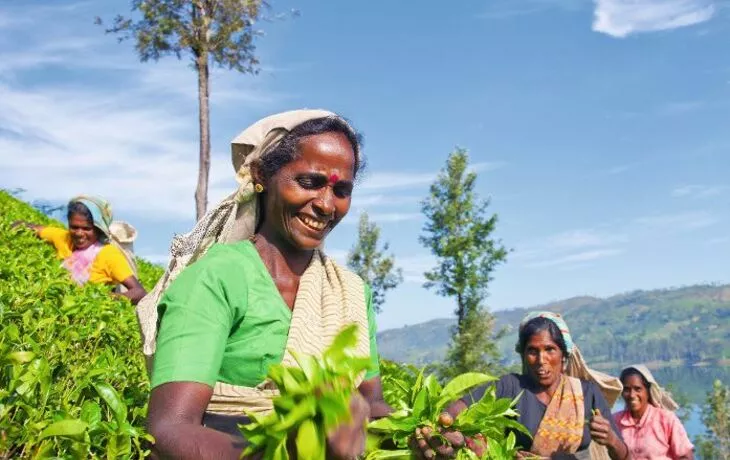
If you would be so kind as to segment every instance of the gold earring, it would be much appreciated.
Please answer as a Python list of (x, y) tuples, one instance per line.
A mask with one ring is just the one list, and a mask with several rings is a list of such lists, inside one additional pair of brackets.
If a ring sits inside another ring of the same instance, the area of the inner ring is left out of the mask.
[(264, 189), (263, 185), (257, 183), (256, 185), (255, 183), (254, 189), (256, 193), (261, 193), (265, 190)]

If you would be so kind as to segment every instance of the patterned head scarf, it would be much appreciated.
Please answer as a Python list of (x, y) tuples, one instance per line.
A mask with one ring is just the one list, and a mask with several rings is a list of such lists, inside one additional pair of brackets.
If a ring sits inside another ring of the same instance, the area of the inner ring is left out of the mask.
[(82, 195), (74, 197), (70, 200), (69, 205), (77, 202), (85, 205), (92, 215), (93, 225), (103, 232), (103, 233), (107, 238), (111, 238), (110, 226), (113, 219), (111, 206), (109, 202), (99, 197)]
[[(560, 314), (547, 311), (535, 311), (527, 314), (520, 323), (519, 328), (519, 332), (521, 332), (529, 321), (536, 318), (544, 318), (549, 320), (557, 326), (561, 333), (569, 355), (572, 355), (575, 349), (575, 345), (566, 322), (563, 319)], [(516, 349), (519, 353), (519, 342), (516, 346)]]
[[(566, 375), (594, 382), (599, 386), (609, 405), (612, 406), (622, 392), (623, 386), (619, 378), (589, 368), (584, 360), (580, 351), (573, 339), (567, 324), (560, 314), (548, 311), (535, 311), (527, 314), (524, 319), (520, 322), (519, 331), (521, 332), (528, 322), (539, 317), (547, 319), (554, 323), (560, 330), (567, 348), (568, 354), (565, 371)], [(519, 352), (519, 342), (515, 349)]]
[[(232, 233), (222, 232), (218, 241), (236, 241), (247, 238), (253, 235), (258, 219), (251, 165), (274, 150), (285, 136), (295, 127), (307, 121), (319, 118), (334, 117), (344, 120), (332, 112), (316, 109), (304, 109), (284, 112), (272, 115), (262, 119), (247, 128), (232, 140), (231, 145), (233, 166), (239, 186), (233, 199), (238, 202), (239, 210), (236, 214), (236, 224), (230, 227)], [(248, 211), (242, 212), (245, 207)]]
[(344, 119), (332, 112), (324, 110), (301, 109), (279, 113), (262, 119), (247, 128), (231, 141), (232, 162), (238, 184), (237, 190), (225, 198), (203, 216), (189, 233), (174, 236), (170, 250), (170, 260), (166, 271), (154, 288), (139, 303), (136, 308), (143, 336), (143, 351), (147, 359), (148, 369), (156, 346), (157, 306), (168, 286), (184, 268), (197, 260), (216, 242), (227, 243), (241, 241), (253, 237), (258, 221), (258, 201), (251, 166), (258, 160), (272, 151), (291, 130), (305, 122), (319, 118), (334, 117), (346, 123)]
[(649, 394), (651, 395), (650, 403), (656, 407), (672, 411), (676, 411), (680, 406), (672, 399), (671, 393), (661, 387), (647, 367), (644, 365), (636, 364), (638, 365), (631, 365), (625, 369), (633, 369), (639, 372), (650, 384)]

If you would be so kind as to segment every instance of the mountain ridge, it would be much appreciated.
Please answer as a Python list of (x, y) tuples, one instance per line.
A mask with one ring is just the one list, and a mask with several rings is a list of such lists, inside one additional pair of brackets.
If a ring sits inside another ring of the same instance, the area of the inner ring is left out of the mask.
[[(730, 358), (730, 284), (713, 283), (645, 290), (638, 289), (602, 298), (591, 296), (576, 296), (529, 307), (518, 307), (494, 312), (497, 329), (506, 328), (507, 333), (499, 342), (504, 365), (517, 364), (518, 358), (514, 351), (517, 325), (527, 312), (537, 310), (548, 310), (560, 313), (564, 316), (579, 347), (592, 366), (599, 368), (614, 368), (630, 362), (649, 362), (658, 367), (677, 365), (713, 365), (726, 363)], [(454, 319), (438, 318), (421, 323), (381, 331), (378, 335), (379, 351), (384, 358), (421, 365), (443, 359), (450, 339), (450, 329), (455, 323)]]

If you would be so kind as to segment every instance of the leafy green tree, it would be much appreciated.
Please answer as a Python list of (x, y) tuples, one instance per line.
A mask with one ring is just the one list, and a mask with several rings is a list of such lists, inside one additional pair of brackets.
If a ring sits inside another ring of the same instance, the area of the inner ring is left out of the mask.
[(388, 242), (384, 243), (382, 249), (378, 248), (380, 236), (380, 229), (376, 223), (370, 221), (367, 213), (363, 212), (360, 216), (359, 224), (358, 239), (348, 254), (347, 265), (371, 286), (373, 307), (377, 314), (382, 310), (386, 292), (396, 287), (403, 279), (401, 269), (395, 267), (394, 255), (386, 255), (389, 247)]
[[(119, 34), (120, 41), (132, 38), (141, 61), (156, 60), (171, 54), (181, 59), (183, 55), (189, 55), (198, 77), (199, 131), (200, 136), (198, 181), (195, 194), (196, 218), (200, 219), (206, 211), (210, 160), (209, 84), (209, 66), (213, 64), (244, 73), (254, 74), (258, 72), (258, 60), (255, 54), (254, 38), (259, 34), (253, 27), (265, 3), (260, 0), (132, 0), (131, 10), (140, 17), (135, 18), (116, 16), (111, 27), (105, 32)], [(102, 24), (102, 19), (96, 18), (97, 24)]]
[(453, 298), (456, 303), (457, 324), (454, 328), (445, 366), (441, 369), (442, 377), (448, 377), (470, 371), (478, 372), (495, 371), (498, 367), (499, 352), (496, 342), (499, 337), (494, 335), (494, 318), (483, 303), (488, 294), (488, 286), (492, 279), (492, 273), (498, 265), (505, 262), (508, 250), (492, 236), (497, 223), (497, 215), (488, 213), (489, 200), (481, 200), (474, 191), (477, 174), (469, 169), (469, 159), (466, 149), (456, 149), (448, 158), (446, 165), (430, 188), (430, 194), (422, 204), (422, 211), (427, 219), (420, 242), (432, 251), (438, 263), (432, 270), (425, 273), (426, 280), (425, 287), (434, 288), (439, 295)]
[(730, 387), (723, 385), (720, 380), (716, 380), (711, 391), (708, 394), (706, 402), (702, 409), (702, 421), (706, 429), (705, 435), (699, 436), (695, 439), (695, 446), (697, 455), (702, 459), (725, 460), (730, 460)]

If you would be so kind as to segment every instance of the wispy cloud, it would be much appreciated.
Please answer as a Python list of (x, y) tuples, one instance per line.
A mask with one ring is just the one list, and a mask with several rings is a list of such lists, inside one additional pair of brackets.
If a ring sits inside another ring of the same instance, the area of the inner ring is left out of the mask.
[[(89, 16), (88, 24), (78, 19), (94, 9), (94, 2), (77, 2), (54, 8), (31, 8), (23, 12), (23, 18), (30, 18), (36, 26), (23, 29), (23, 52), (18, 52), (16, 47), (0, 47), (0, 182), (6, 186), (23, 185), (28, 199), (65, 200), (78, 192), (99, 194), (111, 200), (115, 208), (153, 219), (190, 219), (193, 215), (193, 195), (197, 173), (197, 100), (195, 74), (186, 64), (173, 58), (154, 63), (140, 64), (130, 45), (120, 45), (99, 31), (99, 38), (92, 38), (67, 24), (77, 24), (80, 29), (94, 27)], [(243, 100), (248, 106), (260, 109), (280, 102), (289, 96), (268, 91), (264, 80), (216, 70), (213, 75), (212, 105), (219, 106), (218, 115), (229, 113)], [(226, 147), (222, 152), (212, 151), (209, 203), (214, 203), (236, 188)], [(61, 70), (53, 82), (35, 77), (39, 71), (49, 72)], [(12, 35), (0, 27), (0, 42), (7, 42)], [(69, 73), (84, 72), (84, 78), (63, 78)], [(0, 15), (13, 13), (2, 6)], [(37, 24), (47, 24), (40, 33)]]
[(726, 236), (722, 237), (718, 237), (707, 240), (707, 244), (710, 245), (717, 245), (730, 243), (730, 236)]
[(618, 165), (610, 168), (605, 172), (609, 175), (616, 175), (621, 174), (631, 169), (635, 165), (631, 164), (626, 164), (622, 165)]
[(619, 38), (623, 38), (631, 34), (673, 29), (693, 25), (707, 21), (713, 17), (716, 11), (714, 3), (710, 0), (594, 0), (595, 4), (593, 30), (602, 33)]
[(689, 231), (701, 229), (714, 225), (720, 221), (716, 216), (709, 212), (705, 211), (697, 211), (693, 212), (687, 212), (672, 214), (659, 214), (641, 217), (636, 219), (635, 222), (642, 226), (657, 230)]
[(685, 185), (675, 188), (672, 192), (672, 196), (680, 198), (708, 198), (718, 196), (728, 190), (729, 186), (719, 185), (710, 186), (708, 185)]
[[(392, 212), (388, 213), (370, 213), (369, 216), (370, 221), (378, 224), (393, 223), (418, 220), (424, 217), (421, 213), (413, 212)], [(358, 217), (351, 212), (343, 222), (343, 224), (356, 225), (358, 222)]]
[(626, 242), (628, 239), (627, 235), (593, 230), (578, 229), (558, 234), (547, 238), (547, 247), (555, 249), (570, 249), (592, 247), (604, 246), (613, 244)]
[(522, 263), (525, 267), (536, 268), (563, 266), (580, 263), (585, 263), (622, 253), (624, 249), (620, 247), (629, 240), (627, 234), (596, 229), (575, 229), (553, 235), (530, 242), (518, 246), (513, 257), (518, 262)]
[(682, 102), (670, 102), (663, 105), (657, 110), (657, 114), (661, 116), (670, 116), (681, 115), (696, 111), (706, 106), (706, 101), (684, 101)]
[(486, 19), (504, 19), (538, 13), (553, 9), (558, 9), (572, 11), (580, 9), (585, 6), (584, 0), (496, 0), (488, 2), (486, 9), (476, 15), (477, 18)]
[(435, 258), (429, 254), (425, 254), (423, 255), (405, 256), (396, 258), (396, 265), (403, 270), (403, 275), (404, 281), (419, 284), (423, 284), (426, 280), (424, 274), (425, 272), (430, 270), (435, 266), (436, 262)]
[[(397, 172), (384, 171), (380, 172), (374, 172), (366, 176), (358, 188), (365, 191), (401, 189), (421, 187), (430, 184), (435, 181), (438, 176), (438, 172)], [(469, 170), (478, 173), (492, 171), (504, 167), (507, 163), (499, 161), (493, 162), (478, 162), (471, 165)]]
[(621, 249), (596, 249), (598, 250), (583, 251), (557, 258), (543, 261), (529, 263), (525, 266), (532, 268), (541, 268), (577, 264), (588, 262), (615, 256), (625, 252)]

